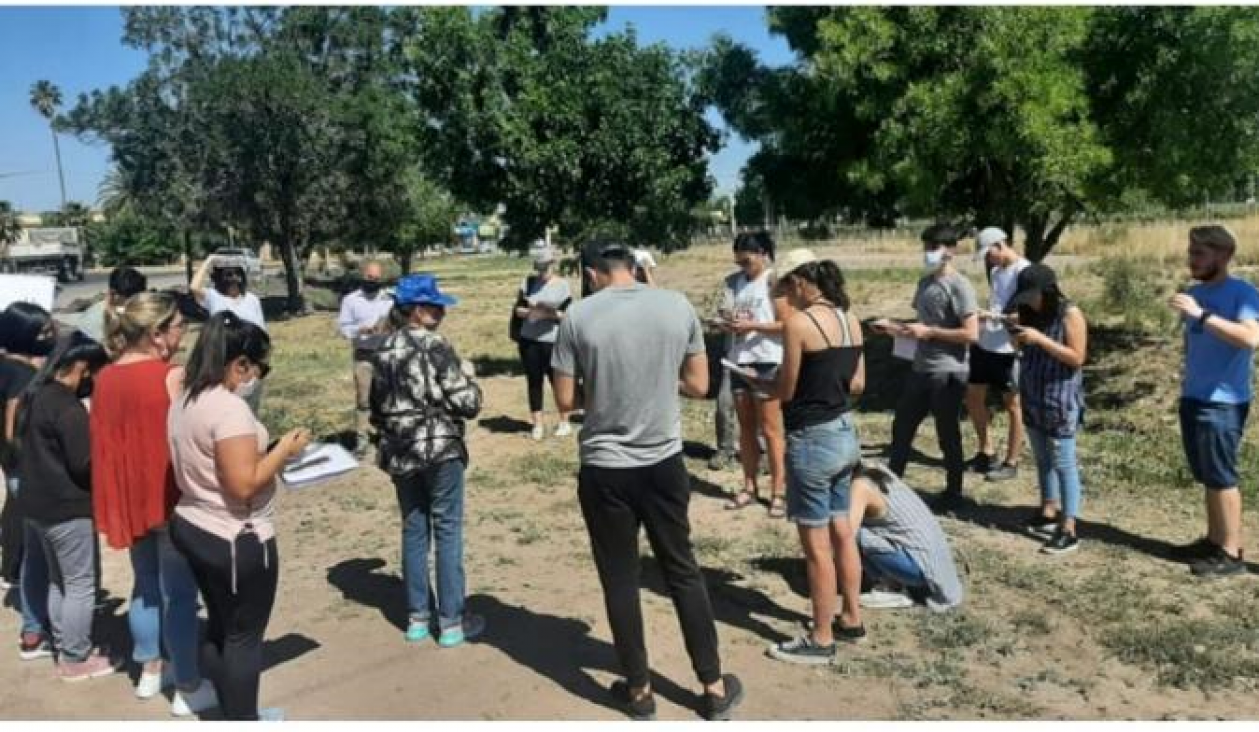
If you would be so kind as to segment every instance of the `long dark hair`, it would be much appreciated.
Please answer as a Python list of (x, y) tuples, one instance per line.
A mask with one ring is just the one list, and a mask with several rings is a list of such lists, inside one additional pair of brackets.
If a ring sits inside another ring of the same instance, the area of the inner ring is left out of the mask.
[(772, 261), (775, 257), (776, 245), (771, 235), (765, 231), (745, 232), (737, 235), (732, 246), (732, 251), (736, 253), (743, 252), (749, 252), (762, 254)]
[(216, 267), (211, 273), (211, 278), (216, 290), (223, 292), (225, 285), (224, 278), (226, 274), (233, 271), (239, 274), (240, 278), (240, 288), (242, 294), (248, 291), (248, 275), (244, 268), (238, 266)]
[(0, 315), (0, 346), (8, 353), (25, 356), (47, 356), (55, 349), (55, 337), (50, 336), (52, 318), (49, 312), (39, 305), (26, 302), (16, 302), (9, 305)]
[(1066, 297), (1057, 284), (1052, 284), (1042, 289), (1042, 306), (1039, 312), (1027, 306), (1018, 306), (1019, 323), (1042, 330), (1063, 316), (1073, 303)]
[(186, 404), (190, 404), (202, 393), (221, 385), (226, 377), (228, 366), (231, 362), (243, 356), (251, 362), (258, 364), (266, 363), (271, 349), (269, 336), (262, 328), (230, 311), (223, 311), (208, 319), (185, 367)]
[(86, 362), (90, 373), (94, 373), (105, 366), (109, 361), (108, 353), (102, 345), (79, 331), (74, 330), (67, 335), (59, 338), (53, 351), (25, 388), (20, 397), (15, 423), (11, 457), (15, 457), (20, 452), (22, 437), (31, 412), (30, 407), (35, 395), (47, 384), (66, 373), (78, 362)]
[(790, 277), (797, 277), (816, 286), (825, 298), (834, 305), (846, 311), (850, 308), (850, 300), (845, 288), (845, 281), (841, 269), (833, 260), (814, 260), (798, 267), (790, 273)]

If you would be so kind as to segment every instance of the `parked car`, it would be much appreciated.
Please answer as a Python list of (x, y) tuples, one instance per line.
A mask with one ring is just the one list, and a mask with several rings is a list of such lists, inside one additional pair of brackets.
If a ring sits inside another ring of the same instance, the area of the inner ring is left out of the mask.
[(260, 279), (263, 274), (261, 259), (251, 251), (244, 248), (219, 248), (211, 255), (218, 261), (228, 261), (235, 260), (242, 263), (247, 275), (250, 279)]

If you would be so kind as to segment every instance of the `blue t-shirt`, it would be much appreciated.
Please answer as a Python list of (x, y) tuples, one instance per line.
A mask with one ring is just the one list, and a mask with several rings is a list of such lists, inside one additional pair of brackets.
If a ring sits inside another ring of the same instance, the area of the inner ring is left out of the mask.
[[(1204, 329), (1199, 320), (1185, 322), (1186, 367), (1182, 385), (1182, 397), (1208, 402), (1232, 404), (1248, 403), (1252, 397), (1251, 383), (1253, 350), (1234, 347)], [(1249, 282), (1230, 276), (1222, 282), (1212, 285), (1200, 284), (1190, 288), (1189, 293), (1205, 310), (1230, 321), (1259, 320), (1259, 291)]]

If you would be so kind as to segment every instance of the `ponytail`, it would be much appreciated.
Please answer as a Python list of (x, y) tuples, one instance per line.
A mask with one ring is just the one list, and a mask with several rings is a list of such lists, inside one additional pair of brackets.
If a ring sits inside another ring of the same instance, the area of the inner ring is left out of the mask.
[(791, 272), (790, 276), (797, 277), (816, 286), (824, 298), (839, 308), (847, 312), (850, 306), (850, 300), (845, 288), (845, 282), (841, 269), (833, 260), (815, 260), (802, 265)]
[(172, 294), (161, 292), (144, 292), (130, 297), (120, 311), (111, 306), (105, 309), (105, 344), (112, 358), (117, 358), (126, 350), (139, 344), (154, 331), (161, 332), (170, 327), (178, 313), (178, 303)]

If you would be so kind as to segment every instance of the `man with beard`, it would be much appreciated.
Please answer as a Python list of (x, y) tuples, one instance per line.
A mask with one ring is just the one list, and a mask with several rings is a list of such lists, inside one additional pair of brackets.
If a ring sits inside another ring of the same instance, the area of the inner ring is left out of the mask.
[(1239, 452), (1252, 394), (1251, 382), (1254, 350), (1259, 344), (1259, 291), (1248, 282), (1229, 275), (1228, 268), (1237, 246), (1234, 236), (1224, 226), (1212, 225), (1192, 228), (1189, 233), (1188, 264), (1191, 276), (1199, 283), (1172, 297), (1169, 304), (1184, 321), (1186, 354), (1179, 411), (1183, 445), (1194, 480), (1205, 487), (1208, 527), (1206, 536), (1177, 549), (1177, 556), (1190, 562), (1194, 576), (1214, 578), (1246, 574), (1242, 546), (1242, 501), (1237, 470)]

